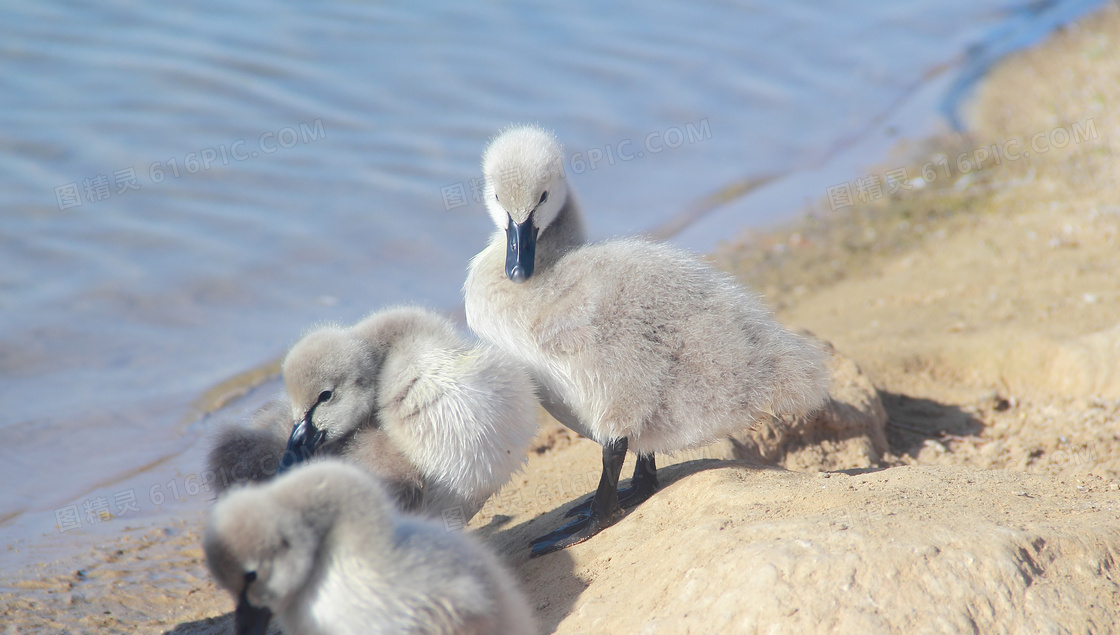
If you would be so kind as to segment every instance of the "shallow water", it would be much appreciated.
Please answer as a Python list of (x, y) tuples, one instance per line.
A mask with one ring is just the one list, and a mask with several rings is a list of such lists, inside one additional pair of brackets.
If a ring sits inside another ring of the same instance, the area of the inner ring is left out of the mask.
[[(894, 3), (594, 3), (473, 5), (445, 2), (398, 6), (331, 2), (280, 7), (259, 1), (176, 5), (40, 2), (0, 8), (0, 427), (4, 434), (0, 480), (13, 485), (0, 491), (0, 527), (17, 546), (41, 542), (44, 531), (60, 545), (186, 504), (205, 505), (205, 495), (159, 496), (198, 470), (212, 387), (275, 358), (317, 320), (351, 321), (381, 305), (409, 301), (454, 311), (467, 260), (485, 244), (492, 227), (473, 191), (481, 149), (491, 134), (510, 122), (539, 122), (556, 130), (570, 153), (568, 173), (596, 237), (651, 231), (718, 189), (748, 176), (780, 175), (767, 189), (725, 205), (677, 235), (678, 242), (702, 250), (744, 226), (776, 222), (848, 178), (899, 136), (921, 136), (938, 124), (941, 100), (955, 101), (994, 57), (1085, 11), (1093, 2), (1030, 3), (987, 0), (914, 0)], [(236, 417), (279, 386), (271, 383), (219, 416)]]

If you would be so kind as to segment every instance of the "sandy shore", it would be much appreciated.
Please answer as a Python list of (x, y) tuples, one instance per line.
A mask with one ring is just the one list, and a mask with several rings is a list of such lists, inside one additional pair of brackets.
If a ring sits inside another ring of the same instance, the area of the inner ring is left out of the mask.
[[(744, 234), (712, 255), (713, 260), (765, 294), (784, 322), (813, 332), (863, 369), (886, 413), (886, 452), (876, 453), (874, 469), (812, 474), (821, 469), (869, 467), (818, 452), (791, 471), (685, 456), (665, 472), (662, 493), (589, 543), (537, 560), (527, 560), (526, 541), (558, 524), (563, 508), (592, 489), (598, 477), (599, 448), (545, 419), (526, 470), (470, 524), (515, 567), (546, 630), (561, 632), (625, 632), (861, 628), (873, 631), (987, 629), (1003, 624), (1034, 630), (1053, 622), (1077, 631), (1114, 626), (1120, 599), (1114, 573), (1120, 540), (1120, 180), (1120, 11), (1114, 6), (1001, 63), (978, 89), (968, 109), (970, 133), (911, 144), (866, 173), (882, 185), (861, 204), (853, 181), (853, 205), (822, 205), (793, 227)], [(75, 559), (0, 574), (0, 612), (8, 632), (227, 633), (232, 601), (209, 580), (199, 543), (202, 515), (178, 519), (163, 531), (129, 530)], [(929, 182), (888, 193), (886, 174), (900, 168)], [(927, 566), (943, 589), (913, 572)], [(924, 615), (932, 601), (943, 613)], [(709, 457), (731, 458), (717, 448)]]

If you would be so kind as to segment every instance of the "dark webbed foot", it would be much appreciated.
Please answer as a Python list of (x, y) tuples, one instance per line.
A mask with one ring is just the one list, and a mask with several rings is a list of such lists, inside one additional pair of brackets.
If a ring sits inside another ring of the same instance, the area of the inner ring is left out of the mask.
[(627, 447), (627, 440), (623, 438), (608, 443), (603, 446), (603, 472), (595, 495), (588, 505), (588, 511), (560, 528), (532, 541), (530, 557), (537, 557), (584, 541), (616, 521), (621, 515), (618, 505), (618, 482)]
[(573, 521), (552, 532), (531, 541), (531, 548), (530, 557), (537, 557), (583, 542), (587, 540), (614, 522), (615, 518), (609, 522), (603, 523), (599, 518), (589, 514)]
[[(644, 487), (637, 487), (632, 485), (618, 490), (617, 494), (618, 498), (617, 506), (622, 510), (629, 511), (643, 502), (649, 499), (656, 490), (656, 488), (649, 489)], [(565, 514), (564, 518), (581, 517), (588, 517), (595, 496), (591, 496), (586, 500), (573, 506)]]
[[(656, 474), (656, 467), (653, 454), (639, 455), (636, 463), (633, 477), (629, 486), (618, 490), (617, 495), (618, 499), (617, 506), (628, 511), (650, 498), (657, 490), (659, 486)], [(585, 501), (574, 506), (566, 512), (565, 517), (588, 516), (595, 496), (591, 496)]]
[[(591, 506), (595, 495), (591, 495), (586, 500), (571, 507), (564, 515), (565, 518), (578, 517), (589, 517)], [(624, 492), (620, 489), (619, 493), (620, 495)]]

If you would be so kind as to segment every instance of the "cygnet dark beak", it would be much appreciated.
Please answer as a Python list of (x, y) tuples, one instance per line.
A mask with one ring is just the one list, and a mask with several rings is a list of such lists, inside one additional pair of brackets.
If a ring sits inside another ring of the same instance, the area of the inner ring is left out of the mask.
[(313, 456), (325, 437), (325, 432), (315, 427), (312, 421), (313, 408), (302, 419), (294, 424), (284, 455), (280, 459), (276, 474), (281, 474)]
[(247, 598), (248, 584), (240, 594), (235, 611), (234, 628), (236, 635), (266, 635), (272, 615), (270, 610), (266, 607), (254, 607)]
[(507, 230), (506, 276), (515, 283), (522, 283), (533, 274), (535, 258), (535, 247), (538, 230), (534, 223), (534, 217), (531, 212), (524, 223), (516, 224), (511, 216)]

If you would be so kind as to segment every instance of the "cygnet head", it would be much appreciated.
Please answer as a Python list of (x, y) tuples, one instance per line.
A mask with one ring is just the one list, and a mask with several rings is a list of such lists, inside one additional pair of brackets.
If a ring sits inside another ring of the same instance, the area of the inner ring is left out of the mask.
[(335, 521), (340, 504), (354, 497), (355, 492), (363, 492), (362, 501), (350, 501), (366, 510), (362, 522), (370, 534), (387, 535), (391, 533), (391, 520), (387, 515), (388, 503), (383, 500), (371, 510), (372, 496), (384, 496), (368, 477), (355, 468), (336, 462), (325, 462), (287, 474), (263, 486), (235, 490), (216, 504), (211, 513), (203, 541), (208, 567), (218, 583), (236, 596), (235, 632), (264, 635), (272, 615), (282, 613), (311, 579), (320, 547)]
[(285, 515), (284, 510), (254, 489), (235, 490), (215, 508), (204, 539), (204, 549), (211, 572), (220, 585), (237, 597), (235, 628), (238, 633), (266, 632), (267, 624), (273, 614), (283, 611), (311, 573), (315, 549), (305, 528), (299, 526), (298, 519)]
[(553, 133), (534, 126), (507, 128), (488, 145), (483, 155), (483, 172), (485, 180), (485, 197), (488, 210), (496, 225), (507, 230), (507, 249), (506, 274), (513, 282), (520, 283), (531, 277), (534, 267), (536, 238), (556, 219), (568, 196), (567, 187), (563, 172), (563, 149)]
[[(328, 446), (344, 438), (375, 417), (375, 384), (382, 355), (349, 331), (340, 327), (328, 326), (313, 332), (301, 339), (290, 351), (283, 363), (283, 375), (295, 422), (287, 449), (298, 460), (309, 457), (321, 446)], [(285, 460), (280, 468), (290, 467)]]

